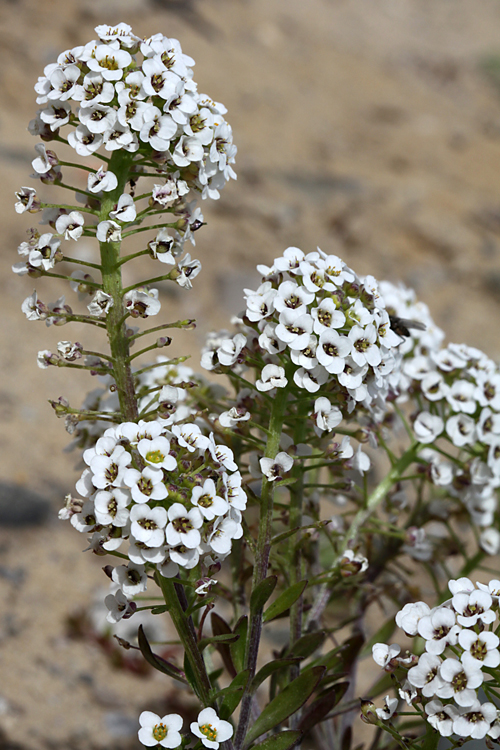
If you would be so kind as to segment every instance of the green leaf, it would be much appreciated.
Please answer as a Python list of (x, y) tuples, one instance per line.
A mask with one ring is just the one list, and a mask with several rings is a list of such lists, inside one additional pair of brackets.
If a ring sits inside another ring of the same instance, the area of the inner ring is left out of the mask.
[(300, 657), (290, 657), (271, 661), (266, 664), (257, 672), (252, 681), (250, 687), (250, 692), (253, 694), (262, 683), (272, 674), (282, 669), (287, 668), (302, 661)]
[(321, 666), (305, 671), (289, 684), (267, 705), (249, 730), (245, 738), (245, 748), (249, 747), (256, 738), (276, 727), (301, 708), (314, 691), (325, 671)]
[(197, 687), (196, 675), (194, 671), (188, 658), (187, 653), (185, 653), (184, 658), (184, 670), (187, 680), (193, 691), (198, 698), (200, 697)]
[(297, 728), (304, 734), (309, 731), (321, 721), (339, 703), (349, 686), (348, 682), (336, 684), (330, 689), (318, 697), (306, 710)]
[(253, 750), (289, 750), (295, 746), (300, 740), (302, 736), (300, 732), (293, 730), (286, 730), (265, 739), (263, 742), (253, 746)]
[(240, 636), (239, 640), (233, 642), (229, 644), (229, 647), (233, 663), (237, 672), (243, 671), (244, 665), (246, 642), (248, 626), (248, 619), (246, 615), (238, 620), (234, 628), (233, 632)]
[(304, 635), (295, 642), (289, 652), (289, 656), (299, 656), (302, 658), (306, 658), (316, 651), (324, 642), (326, 635), (325, 631), (317, 631)]
[(214, 612), (212, 612), (211, 617), (212, 631), (215, 637), (219, 637), (226, 636), (225, 643), (223, 638), (215, 644), (222, 658), (224, 665), (231, 676), (231, 677), (235, 677), (237, 673), (231, 654), (229, 643), (236, 640), (239, 640), (239, 634), (233, 634), (229, 625), (221, 616)]
[(138, 644), (142, 654), (147, 662), (155, 669), (185, 684), (187, 684), (184, 673), (177, 667), (161, 657), (154, 654), (152, 651), (141, 624), (138, 630)]
[(264, 613), (263, 618), (264, 622), (268, 622), (282, 614), (292, 606), (300, 597), (307, 586), (308, 582), (309, 581), (305, 580), (296, 583), (291, 586), (281, 594), (277, 598), (267, 609)]
[(219, 644), (225, 644), (238, 640), (239, 636), (231, 633), (226, 635), (211, 636), (201, 639), (198, 643), (198, 647), (201, 653), (208, 645), (215, 645), (218, 647)]
[(272, 594), (277, 584), (277, 575), (273, 575), (266, 578), (258, 584), (252, 592), (250, 600), (250, 611), (252, 615), (262, 610), (265, 604)]
[(151, 612), (152, 615), (162, 614), (168, 611), (170, 606), (166, 605), (159, 605), (161, 606), (156, 606), (152, 607)]
[(248, 683), (250, 676), (249, 670), (245, 670), (237, 674), (228, 687), (220, 691), (218, 695), (224, 698), (219, 710), (219, 717), (222, 719), (227, 720), (233, 713), (239, 704)]

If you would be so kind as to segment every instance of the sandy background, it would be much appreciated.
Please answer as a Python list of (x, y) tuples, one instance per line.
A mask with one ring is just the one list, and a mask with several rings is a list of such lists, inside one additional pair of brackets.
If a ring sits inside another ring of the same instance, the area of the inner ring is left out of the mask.
[[(46, 400), (65, 394), (76, 404), (93, 382), (58, 371), (37, 369), (36, 351), (53, 346), (61, 338), (80, 339), (76, 327), (69, 333), (25, 321), (19, 304), (32, 290), (32, 282), (9, 271), (30, 220), (13, 213), (14, 190), (29, 182), (35, 141), (24, 129), (36, 110), (32, 86), (44, 67), (64, 49), (93, 39), (95, 24), (127, 21), (140, 36), (160, 31), (181, 40), (184, 51), (196, 58), (195, 76), (201, 90), (226, 104), (238, 147), (238, 182), (228, 185), (220, 202), (202, 206), (209, 225), (199, 232), (195, 253), (205, 266), (192, 292), (163, 298), (165, 315), (199, 317), (200, 327), (178, 351), (194, 352), (208, 330), (224, 326), (242, 307), (241, 288), (256, 283), (255, 263), (269, 263), (289, 245), (337, 252), (357, 271), (413, 285), (451, 339), (478, 346), (497, 359), (500, 354), (500, 77), (500, 4), (495, 0), (190, 0), (64, 0), (1, 0), (0, 5), (0, 203), (4, 232), (0, 279), (2, 313), (0, 403), (0, 748), (39, 750), (136, 747), (135, 722), (141, 709), (175, 710), (176, 694), (169, 694), (160, 675), (145, 679), (131, 671), (114, 670), (97, 643), (68, 638), (68, 617), (73, 616), (73, 632), (85, 622), (78, 609), (88, 610), (99, 587), (105, 584), (100, 560), (81, 553), (85, 540), (55, 518), (64, 494), (73, 488), (75, 454), (61, 454), (69, 439)], [(54, 300), (65, 288), (48, 281), (37, 285), (43, 299)]]

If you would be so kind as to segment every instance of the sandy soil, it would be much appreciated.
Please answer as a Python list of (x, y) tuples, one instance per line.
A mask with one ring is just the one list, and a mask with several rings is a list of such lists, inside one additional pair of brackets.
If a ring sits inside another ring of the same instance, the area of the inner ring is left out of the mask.
[[(0, 620), (0, 747), (32, 750), (136, 747), (135, 724), (139, 710), (171, 708), (178, 696), (168, 693), (159, 674), (146, 679), (129, 671), (113, 669), (97, 643), (69, 638), (68, 617), (81, 619), (104, 582), (100, 560), (81, 553), (85, 541), (55, 517), (64, 494), (73, 488), (75, 456), (61, 453), (69, 439), (46, 401), (64, 394), (77, 404), (90, 385), (63, 372), (36, 368), (36, 351), (56, 345), (61, 332), (25, 321), (19, 303), (32, 291), (32, 282), (13, 276), (10, 269), (30, 220), (13, 213), (13, 192), (29, 181), (34, 141), (25, 129), (36, 109), (32, 87), (39, 73), (62, 50), (93, 38), (96, 23), (128, 21), (141, 36), (158, 31), (180, 39), (184, 50), (195, 57), (199, 87), (227, 105), (238, 148), (238, 181), (227, 187), (219, 203), (203, 206), (208, 226), (200, 232), (195, 254), (205, 266), (193, 292), (169, 297), (175, 315), (200, 318), (199, 328), (175, 351), (195, 353), (207, 330), (222, 327), (242, 308), (241, 288), (256, 282), (255, 263), (268, 263), (289, 244), (309, 251), (318, 246), (341, 255), (357, 271), (413, 285), (451, 339), (482, 347), (490, 356), (499, 357), (500, 263), (500, 100), (494, 77), (496, 56), (500, 55), (500, 5), (494, 0), (308, 0), (108, 0), (105, 4), (94, 0), (4, 0), (0, 4), (0, 166), (0, 199), (5, 232), (0, 277), (2, 307), (0, 405), (0, 590), (3, 603)], [(53, 300), (65, 290), (55, 282), (43, 296)]]

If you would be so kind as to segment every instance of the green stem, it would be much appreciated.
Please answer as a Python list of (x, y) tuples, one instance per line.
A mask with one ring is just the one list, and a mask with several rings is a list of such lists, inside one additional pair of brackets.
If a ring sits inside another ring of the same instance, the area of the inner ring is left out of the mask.
[(191, 667), (195, 683), (192, 687), (205, 708), (212, 705), (211, 694), (211, 687), (202, 655), (199, 650), (193, 625), (180, 603), (177, 587), (181, 587), (181, 583), (171, 579), (165, 578), (156, 571), (155, 580), (161, 589), (176, 631), (184, 648), (185, 653)]
[[(123, 421), (136, 421), (138, 417), (138, 410), (133, 377), (129, 361), (130, 351), (130, 341), (126, 334), (126, 328), (123, 316), (124, 312), (123, 303), (123, 290), (119, 261), (121, 242), (100, 242), (103, 290), (113, 298), (113, 304), (106, 317), (106, 325), (115, 378)], [(129, 178), (129, 169), (134, 157), (126, 151), (117, 150), (113, 154), (110, 161), (109, 168), (118, 177), (118, 184), (115, 190), (105, 194), (101, 200), (101, 209), (99, 213), (99, 222), (109, 220), (109, 214), (124, 191), (126, 183)]]
[[(256, 548), (252, 587), (252, 592), (266, 578), (271, 547), (273, 513), (274, 507), (274, 483), (263, 476), (260, 503), (259, 532)], [(279, 388), (272, 403), (268, 437), (264, 457), (274, 459), (278, 453), (286, 407), (288, 394), (286, 388)], [(249, 684), (256, 672), (257, 660), (262, 629), (262, 620), (263, 610), (261, 609), (251, 616), (246, 645), (245, 656), (245, 665), (250, 674)], [(250, 720), (252, 695), (246, 690), (242, 698), (239, 722), (233, 746), (238, 750), (242, 747)]]

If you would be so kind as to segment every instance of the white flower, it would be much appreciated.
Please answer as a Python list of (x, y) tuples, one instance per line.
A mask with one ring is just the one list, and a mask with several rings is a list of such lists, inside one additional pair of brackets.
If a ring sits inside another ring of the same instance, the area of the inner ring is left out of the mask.
[(497, 709), (495, 705), (491, 703), (486, 703), (482, 704), (476, 699), (463, 708), (459, 716), (453, 721), (453, 732), (461, 737), (470, 737), (474, 739), (482, 739), (489, 731), (492, 724), (497, 717)]
[(163, 472), (159, 469), (146, 466), (141, 472), (132, 468), (126, 470), (123, 476), (123, 481), (125, 485), (131, 489), (132, 499), (137, 503), (146, 503), (150, 500), (161, 500), (167, 498), (168, 492), (163, 482)]
[(139, 137), (141, 141), (149, 143), (154, 150), (162, 152), (168, 150), (170, 144), (170, 140), (176, 133), (177, 129), (177, 125), (169, 115), (163, 114), (156, 106), (148, 106), (143, 112), (143, 124), (139, 133)]
[(112, 296), (101, 290), (98, 290), (87, 307), (91, 315), (96, 317), (109, 312), (114, 303)]
[(114, 568), (112, 572), (112, 580), (119, 585), (123, 593), (127, 597), (132, 597), (146, 590), (147, 586), (147, 575), (143, 565), (138, 565), (130, 562), (127, 566), (119, 566)]
[(420, 656), (418, 664), (410, 669), (407, 676), (410, 683), (414, 687), (422, 689), (422, 694), (426, 697), (431, 697), (435, 695), (440, 687), (444, 686), (444, 682), (439, 673), (442, 662), (440, 656), (425, 653)]
[(175, 458), (169, 454), (170, 448), (170, 442), (165, 436), (159, 436), (152, 439), (143, 438), (138, 442), (137, 449), (142, 457), (148, 464), (156, 469), (164, 469), (168, 471), (172, 471), (178, 466)]
[(21, 187), (19, 191), (15, 193), (18, 200), (15, 204), (15, 209), (16, 213), (21, 214), (27, 211), (36, 210), (39, 206), (39, 202), (36, 197), (36, 190), (29, 187)]
[(285, 372), (284, 368), (273, 364), (269, 364), (264, 366), (261, 373), (261, 378), (257, 379), (255, 384), (257, 389), (262, 392), (268, 391), (276, 387), (285, 388), (288, 382), (285, 376)]
[(387, 695), (385, 698), (385, 704), (383, 709), (376, 709), (376, 713), (379, 719), (386, 721), (390, 719), (394, 714), (397, 708), (399, 702), (398, 698), (391, 698)]
[(180, 425), (175, 425), (172, 427), (172, 431), (181, 447), (185, 447), (190, 452), (194, 452), (198, 450), (204, 451), (208, 447), (210, 442), (208, 438), (202, 434), (198, 425), (192, 424), (184, 424)]
[(32, 161), (32, 166), (36, 173), (42, 175), (42, 176), (48, 173), (54, 166), (58, 164), (58, 160), (53, 151), (47, 150), (44, 144), (36, 144), (35, 149), (39, 155), (39, 156)]
[(439, 607), (428, 615), (421, 617), (418, 622), (418, 632), (426, 641), (426, 652), (438, 655), (443, 653), (447, 645), (456, 645), (461, 628), (456, 623), (456, 616), (452, 609), (445, 607)]
[(443, 431), (444, 427), (444, 423), (440, 416), (430, 414), (429, 412), (420, 412), (414, 421), (413, 428), (418, 441), (425, 444), (433, 442)]
[(482, 531), (480, 535), (480, 546), (487, 554), (492, 555), (496, 555), (500, 549), (500, 533), (497, 529), (490, 527)]
[(135, 603), (129, 601), (122, 591), (118, 590), (115, 594), (110, 594), (105, 597), (104, 602), (105, 605), (109, 611), (106, 616), (106, 620), (112, 624), (115, 624), (123, 619), (128, 619), (135, 611), (136, 607)]
[(344, 370), (345, 364), (345, 357), (351, 354), (352, 348), (352, 343), (351, 339), (340, 334), (335, 329), (326, 329), (320, 333), (319, 342), (316, 352), (316, 356), (318, 360), (330, 374), (339, 374)]
[[(384, 668), (384, 669), (390, 665), (391, 660), (398, 656), (401, 650), (400, 646), (396, 644), (389, 645), (381, 643), (377, 643), (372, 648), (372, 658), (374, 659), (375, 663)], [(391, 671), (389, 667), (389, 671)]]
[(139, 287), (126, 293), (123, 298), (126, 309), (130, 312), (131, 316), (135, 318), (139, 317), (144, 318), (158, 314), (161, 308), (161, 304), (158, 298), (158, 289), (149, 289), (145, 287)]
[(457, 622), (464, 627), (474, 627), (479, 620), (486, 625), (491, 623), (495, 620), (496, 616), (491, 608), (493, 601), (491, 596), (488, 592), (474, 589), (471, 593), (461, 592), (455, 594), (452, 599), (453, 607), (457, 613)]
[(73, 211), (68, 214), (63, 214), (57, 219), (55, 227), (57, 232), (64, 235), (65, 240), (72, 239), (76, 241), (80, 238), (83, 233), (84, 219), (83, 214), (77, 211)]
[(191, 279), (195, 278), (201, 270), (201, 264), (199, 260), (195, 259), (191, 260), (191, 255), (187, 252), (183, 259), (178, 262), (177, 268), (179, 275), (175, 277), (175, 282), (185, 289), (191, 289), (192, 287)]
[(103, 490), (98, 491), (94, 498), (94, 504), (96, 521), (100, 524), (106, 525), (110, 524), (116, 527), (123, 527), (127, 524), (129, 517), (129, 512), (127, 507), (130, 501), (129, 494), (123, 490), (118, 488), (112, 488), (111, 491)]
[(259, 461), (262, 472), (267, 478), (271, 482), (278, 479), (282, 479), (282, 475), (290, 471), (293, 465), (293, 458), (285, 452), (279, 452), (274, 459), (263, 457)]
[(172, 250), (174, 243), (174, 239), (169, 234), (167, 228), (161, 228), (154, 241), (149, 241), (148, 246), (153, 256), (162, 262), (174, 265), (175, 263), (175, 259)]
[(465, 445), (474, 443), (476, 439), (476, 431), (475, 420), (469, 416), (461, 413), (462, 414), (454, 415), (447, 420), (446, 425), (446, 431), (452, 441), (457, 447), (461, 447)]
[(228, 722), (220, 719), (214, 709), (210, 708), (206, 708), (199, 713), (197, 722), (191, 723), (190, 727), (191, 731), (196, 737), (200, 738), (204, 746), (216, 750), (219, 748), (219, 744), (231, 738), (233, 734), (233, 726)]
[(436, 699), (426, 704), (425, 711), (428, 717), (428, 721), (431, 726), (439, 732), (441, 736), (449, 737), (453, 732), (453, 722), (459, 715), (458, 709), (453, 705), (443, 705), (441, 701)]
[(241, 538), (243, 531), (241, 525), (231, 518), (228, 517), (224, 518), (219, 517), (214, 525), (214, 529), (208, 540), (211, 549), (219, 555), (225, 556), (231, 551), (231, 540)]
[(484, 631), (478, 634), (472, 630), (466, 629), (460, 632), (458, 640), (459, 644), (465, 649), (465, 653), (461, 657), (462, 663), (478, 667), (482, 666), (496, 668), (500, 663), (500, 652), (497, 650), (500, 642), (500, 638), (492, 632)]
[(203, 517), (199, 508), (195, 507), (189, 511), (180, 503), (174, 503), (168, 510), (168, 518), (169, 522), (166, 531), (166, 536), (168, 544), (172, 546), (182, 545), (189, 549), (196, 549), (199, 545), (201, 541), (201, 536), (199, 530), (202, 526), (203, 522)]
[(123, 223), (129, 223), (135, 220), (137, 213), (132, 195), (126, 194), (122, 194), (119, 199), (116, 208), (112, 211), (110, 211), (109, 215), (113, 220), (117, 220)]
[(167, 512), (164, 507), (159, 506), (152, 508), (144, 502), (133, 506), (130, 512), (131, 532), (136, 540), (145, 544), (150, 547), (159, 547), (165, 542), (165, 527), (167, 523)]
[(212, 478), (207, 478), (203, 485), (194, 487), (190, 499), (192, 504), (198, 507), (205, 519), (212, 521), (215, 517), (224, 515), (229, 508), (228, 503), (222, 498), (217, 496), (215, 483)]
[(76, 129), (71, 131), (68, 135), (68, 144), (81, 156), (88, 156), (92, 154), (100, 148), (103, 142), (103, 136), (98, 133), (92, 133), (85, 125), (79, 125)]
[(86, 61), (88, 66), (92, 71), (99, 72), (106, 81), (116, 81), (121, 79), (123, 75), (123, 69), (127, 68), (132, 62), (132, 56), (125, 50), (120, 49), (117, 41), (112, 43), (99, 45), (95, 48), (93, 55)]
[(182, 716), (175, 714), (170, 714), (166, 715), (161, 718), (157, 715), (149, 711), (143, 711), (139, 717), (139, 722), (141, 727), (138, 733), (139, 741), (147, 747), (151, 747), (159, 745), (166, 748), (176, 748), (180, 746), (182, 739), (180, 732), (183, 722)]
[(219, 421), (222, 427), (233, 429), (238, 426), (239, 422), (247, 421), (251, 419), (251, 414), (243, 407), (231, 407), (228, 411), (222, 412), (219, 416)]
[(100, 222), (97, 226), (96, 237), (100, 242), (118, 242), (122, 239), (120, 226), (117, 222), (110, 220)]
[(96, 194), (102, 191), (105, 192), (111, 192), (117, 187), (118, 181), (116, 175), (110, 171), (106, 171), (102, 165), (101, 165), (97, 171), (89, 173), (87, 187), (89, 191)]
[(465, 664), (453, 658), (447, 658), (441, 665), (439, 673), (443, 682), (434, 693), (439, 697), (447, 699), (454, 698), (455, 702), (460, 706), (466, 707), (471, 705), (477, 698), (475, 691), (483, 682), (483, 675), (480, 667), (473, 663)]

